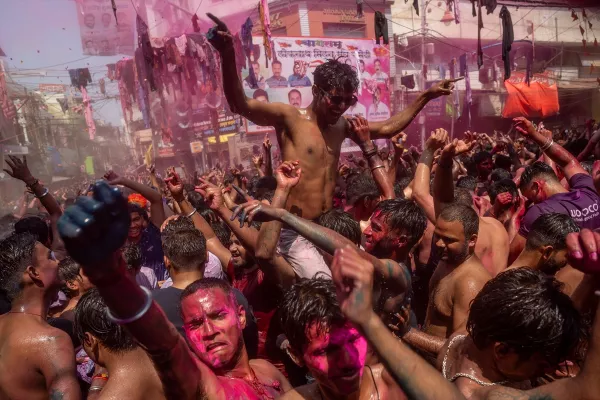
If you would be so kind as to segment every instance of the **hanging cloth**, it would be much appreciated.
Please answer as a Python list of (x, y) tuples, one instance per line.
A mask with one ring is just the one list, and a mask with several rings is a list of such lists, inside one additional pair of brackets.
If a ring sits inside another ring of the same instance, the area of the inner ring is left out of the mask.
[(150, 91), (156, 91), (156, 86), (153, 73), (153, 51), (149, 36), (148, 27), (138, 14), (137, 16), (136, 22), (138, 37), (138, 45), (141, 49), (145, 65), (146, 78), (150, 87)]
[(252, 19), (248, 18), (242, 26), (240, 32), (241, 40), (245, 56), (248, 60), (248, 69), (249, 73), (248, 78), (248, 82), (251, 89), (258, 89), (258, 83), (252, 65), (250, 58), (252, 51), (252, 31), (253, 25), (251, 20)]
[(459, 74), (460, 77), (465, 77), (463, 76), (467, 75), (467, 56), (466, 54), (462, 54), (459, 58), (460, 71)]
[(94, 141), (96, 130), (95, 123), (94, 123), (91, 103), (85, 86), (82, 85), (80, 88), (83, 98), (84, 109), (84, 113), (86, 124), (88, 128), (89, 136), (90, 140)]
[(476, 8), (475, 3), (475, 1), (478, 1), (476, 0), (471, 0), (472, 6), (472, 16), (475, 17), (477, 16)]
[(363, 0), (356, 0), (357, 9), (357, 13), (356, 18), (362, 18), (364, 17), (363, 6)]
[(481, 5), (485, 6), (487, 14), (487, 15), (492, 14), (495, 10), (497, 6), (497, 1), (495, 0), (480, 0), (483, 4)]
[(198, 14), (194, 14), (192, 18), (192, 20), (193, 28), (194, 32), (200, 32), (199, 19), (200, 18), (196, 15)]
[(117, 7), (115, 1), (116, 0), (111, 0), (111, 4), (114, 16), (115, 17), (115, 21), (118, 27), (117, 12)]
[(107, 70), (108, 68), (107, 75), (108, 79), (112, 80), (111, 81), (115, 80), (116, 65), (114, 64), (107, 64)]
[(246, 59), (244, 55), (244, 52), (242, 42), (239, 33), (238, 33), (234, 36), (233, 40), (235, 55), (236, 65), (238, 72), (239, 73), (242, 69), (246, 69)]
[(103, 78), (99, 80), (99, 88), (102, 95), (106, 95), (105, 82), (105, 81)]
[(510, 78), (511, 74), (510, 53), (513, 41), (514, 41), (514, 34), (512, 20), (510, 13), (506, 6), (502, 6), (501, 10), (499, 15), (502, 20), (502, 30), (503, 34), (502, 41), (502, 59), (504, 62), (504, 67), (505, 73), (504, 78), (505, 80)]
[(383, 35), (383, 44), (389, 44), (387, 20), (384, 15), (384, 14), (379, 11), (375, 11), (374, 18), (375, 34), (376, 44), (380, 45), (380, 39)]
[(69, 109), (68, 100), (67, 98), (57, 98), (57, 101), (59, 104), (63, 113), (67, 113), (65, 112)]
[[(414, 8), (417, 15), (418, 17), (419, 15), (419, 7), (418, 0), (413, 0), (413, 4), (412, 2), (413, 8)], [(426, 1), (424, 0), (423, 0), (421, 1)]]
[(267, 0), (260, 0), (258, 5), (259, 9), (259, 16), (263, 33), (263, 46), (265, 50), (265, 58), (266, 66), (268, 69), (268, 61), (272, 59), (271, 44), (270, 14)]
[(450, 0), (454, 2), (454, 9), (453, 7), (455, 19), (455, 23), (458, 24), (460, 23), (460, 11), (459, 0)]
[(526, 51), (526, 68), (525, 83), (529, 86), (530, 86), (530, 82), (532, 75), (533, 53), (533, 48), (531, 48)]
[(478, 31), (477, 52), (477, 62), (478, 68), (481, 68), (483, 64), (483, 52), (481, 42), (481, 31), (483, 28), (482, 13), (481, 9), (483, 0), (479, 0), (478, 3), (479, 12), (478, 19)]

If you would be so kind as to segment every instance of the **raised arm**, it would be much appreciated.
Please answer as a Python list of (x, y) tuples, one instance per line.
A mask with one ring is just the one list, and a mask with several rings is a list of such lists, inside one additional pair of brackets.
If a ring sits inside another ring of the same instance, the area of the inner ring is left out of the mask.
[(446, 399), (451, 400), (465, 400), (455, 385), (448, 381), (437, 371), (423, 359), (411, 350), (391, 333), (373, 310), (372, 294), (374, 269), (372, 264), (360, 257), (354, 248), (348, 247), (336, 252), (332, 265), (332, 274), (341, 309), (347, 318), (357, 326), (377, 353), (387, 370), (409, 399), (430, 400)]
[(140, 194), (150, 202), (150, 220), (156, 227), (160, 227), (166, 218), (161, 194), (156, 190), (146, 185), (133, 180), (118, 176), (114, 171), (108, 171), (104, 176), (110, 185), (122, 185)]
[(404, 130), (413, 120), (429, 101), (442, 96), (451, 94), (454, 88), (454, 83), (463, 79), (462, 77), (454, 80), (443, 80), (436, 84), (426, 91), (420, 94), (416, 101), (408, 107), (385, 121), (379, 122), (372, 122), (370, 125), (371, 136), (373, 139), (386, 138), (390, 138)]
[(392, 181), (390, 179), (383, 162), (374, 143), (370, 138), (369, 124), (365, 118), (359, 116), (348, 120), (350, 127), (351, 137), (359, 146), (363, 152), (363, 156), (367, 159), (372, 175), (382, 194), (382, 199), (395, 199)]
[[(437, 149), (444, 147), (448, 139), (448, 133), (443, 129), (437, 129), (426, 142), (424, 149), (416, 169), (412, 194), (412, 198), (424, 211), (428, 219), (434, 224), (436, 223), (436, 216), (433, 197), (430, 193), (430, 187), (431, 171), (433, 164), (434, 154)], [(440, 173), (439, 167), (436, 176)], [(442, 171), (447, 173), (447, 171)]]
[[(277, 209), (264, 204), (256, 204), (252, 203), (243, 205), (233, 214), (235, 215), (242, 210), (242, 219), (250, 221), (254, 218), (260, 218), (257, 220), (270, 221), (276, 220), (282, 222), (315, 245), (328, 253), (333, 255), (336, 250), (349, 246), (357, 247), (353, 242), (334, 231), (292, 214), (284, 209)], [(411, 273), (406, 265), (397, 263), (391, 260), (381, 260), (362, 250), (358, 249), (359, 254), (374, 265), (378, 274), (389, 283), (393, 285), (398, 294), (404, 293), (411, 286)]]
[[(189, 202), (185, 197), (183, 191), (183, 183), (175, 173), (172, 173), (165, 181), (174, 199), (181, 209), (183, 215), (190, 216), (195, 226), (204, 236), (206, 240), (207, 249), (217, 257), (221, 263), (221, 264), (224, 269), (228, 265), (231, 258), (231, 252), (220, 241), (209, 224), (197, 211)], [(202, 182), (207, 184), (207, 181)]]
[(574, 156), (561, 146), (553, 141), (551, 137), (547, 138), (542, 132), (536, 130), (532, 123), (528, 120), (522, 117), (514, 119), (516, 129), (524, 135), (532, 139), (535, 143), (539, 145), (541, 150), (564, 171), (565, 176), (569, 179), (574, 175), (582, 173), (587, 174), (575, 156)]
[(585, 161), (592, 153), (594, 149), (600, 140), (600, 129), (599, 129), (594, 132), (588, 143), (582, 152), (578, 155), (577, 160), (581, 162), (581, 161)]
[(207, 38), (214, 48), (218, 50), (221, 57), (223, 76), (223, 89), (230, 108), (232, 112), (239, 114), (258, 125), (279, 127), (283, 126), (285, 117), (293, 111), (297, 112), (294, 107), (280, 103), (267, 103), (247, 98), (244, 92), (243, 87), (238, 75), (237, 70), (233, 42), (233, 38), (226, 25), (213, 15), (209, 13), (208, 16), (215, 22), (216, 26), (210, 29), (207, 34)]
[(53, 234), (53, 238), (52, 249), (57, 253), (57, 257), (61, 260), (65, 256), (62, 242), (57, 232), (57, 221), (63, 213), (60, 206), (49, 190), (42, 185), (39, 180), (33, 177), (28, 167), (25, 155), (22, 160), (14, 156), (8, 155), (7, 164), (12, 170), (3, 169), (14, 178), (22, 181), (26, 185), (45, 208), (50, 215), (51, 227)]
[(195, 399), (210, 395), (222, 390), (222, 386), (208, 367), (200, 362), (157, 304), (153, 302), (150, 293), (144, 290), (126, 274), (124, 261), (119, 250), (126, 240), (129, 224), (129, 215), (126, 202), (118, 188), (110, 188), (104, 181), (94, 184), (93, 198), (80, 197), (74, 206), (69, 208), (59, 222), (59, 230), (69, 253), (83, 268), (86, 275), (97, 288), (105, 301), (115, 322), (123, 324), (152, 359), (162, 381), (167, 398)]
[(273, 170), (272, 153), (271, 151), (272, 145), (269, 138), (267, 133), (263, 142), (263, 146), (265, 163), (265, 175), (268, 176), (273, 176)]

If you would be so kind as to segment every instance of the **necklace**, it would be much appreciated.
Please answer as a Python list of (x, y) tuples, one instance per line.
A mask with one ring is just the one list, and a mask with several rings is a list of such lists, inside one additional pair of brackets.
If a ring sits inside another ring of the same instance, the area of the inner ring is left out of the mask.
[(41, 316), (40, 314), (36, 314), (23, 311), (9, 311), (8, 314), (24, 314), (36, 316), (41, 318)]
[(507, 381), (495, 382), (486, 382), (479, 379), (472, 375), (465, 373), (458, 372), (450, 378), (448, 378), (447, 373), (447, 361), (450, 350), (457, 339), (462, 339), (466, 337), (466, 335), (457, 335), (449, 342), (448, 348), (444, 357), (442, 367), (442, 371), (444, 378), (452, 382), (461, 377), (469, 379), (473, 381), (481, 386), (488, 386), (503, 385), (509, 382)]

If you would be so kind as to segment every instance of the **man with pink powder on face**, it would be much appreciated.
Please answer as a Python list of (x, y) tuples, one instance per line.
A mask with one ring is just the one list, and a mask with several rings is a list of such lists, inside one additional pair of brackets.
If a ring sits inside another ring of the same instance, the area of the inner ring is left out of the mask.
[(282, 327), (289, 341), (288, 355), (300, 366), (305, 366), (314, 378), (316, 382), (298, 387), (284, 395), (281, 399), (353, 399), (357, 400), (370, 399), (387, 399), (402, 400), (407, 398), (393, 380), (382, 364), (366, 365), (367, 351), (367, 342), (361, 334), (344, 316), (337, 300), (334, 284), (330, 279), (302, 280), (285, 293), (281, 308)]

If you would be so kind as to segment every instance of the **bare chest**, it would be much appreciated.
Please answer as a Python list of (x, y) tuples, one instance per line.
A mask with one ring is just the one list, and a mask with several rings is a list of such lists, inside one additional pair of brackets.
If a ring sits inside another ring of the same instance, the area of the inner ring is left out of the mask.
[(431, 320), (430, 322), (436, 325), (446, 325), (451, 319), (452, 314), (454, 277), (451, 271), (449, 271), (443, 266), (438, 266), (431, 279), (429, 288), (430, 290), (429, 305), (431, 313)]

